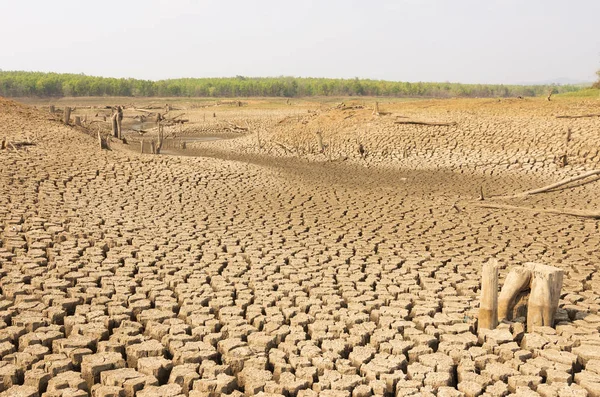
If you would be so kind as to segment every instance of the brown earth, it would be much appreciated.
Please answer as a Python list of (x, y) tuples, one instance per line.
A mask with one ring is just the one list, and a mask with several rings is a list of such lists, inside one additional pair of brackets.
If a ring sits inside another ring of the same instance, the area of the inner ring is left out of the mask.
[[(597, 220), (521, 211), (494, 210), (473, 206), (483, 186), (485, 196), (527, 190), (599, 167), (600, 118), (558, 119), (554, 115), (598, 113), (599, 101), (563, 100), (456, 100), (381, 104), (381, 116), (374, 116), (370, 104), (347, 102), (343, 107), (306, 103), (272, 107), (255, 105), (238, 109), (187, 110), (191, 122), (184, 128), (171, 127), (179, 136), (222, 133), (227, 122), (251, 128), (236, 139), (190, 143), (183, 156), (138, 154), (137, 133), (127, 133), (129, 146), (113, 142), (110, 150), (99, 150), (97, 140), (79, 128), (63, 126), (48, 114), (0, 99), (0, 136), (13, 144), (0, 152), (0, 215), (2, 219), (0, 254), (0, 389), (9, 395), (84, 396), (158, 396), (277, 395), (298, 396), (439, 395), (600, 395), (600, 286), (598, 276), (600, 237)], [(503, 278), (511, 267), (533, 260), (564, 268), (565, 278), (556, 327), (524, 333), (523, 320), (504, 324), (495, 332), (478, 336), (476, 330), (481, 264), (491, 257), (499, 258)], [(537, 208), (598, 209), (598, 181), (521, 199), (487, 201)], [(406, 120), (456, 122), (456, 126), (418, 126), (393, 123)], [(572, 133), (566, 168), (556, 164), (563, 152), (567, 127)], [(324, 151), (319, 152), (316, 131), (323, 135)]]

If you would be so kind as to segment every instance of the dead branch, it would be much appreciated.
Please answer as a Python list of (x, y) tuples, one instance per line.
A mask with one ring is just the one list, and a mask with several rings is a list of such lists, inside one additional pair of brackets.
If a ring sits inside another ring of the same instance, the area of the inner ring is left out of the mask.
[(520, 211), (527, 211), (537, 213), (546, 213), (573, 216), (596, 219), (600, 219), (600, 212), (587, 211), (571, 209), (537, 208), (524, 207), (518, 206), (488, 203), (484, 204), (474, 203), (471, 205), (483, 208), (500, 209)]
[(450, 122), (446, 123), (442, 122), (433, 122), (413, 121), (395, 121), (394, 124), (410, 124), (415, 125), (436, 126), (452, 126), (457, 125), (457, 122)]
[(286, 152), (293, 153), (293, 150), (290, 148), (279, 142), (275, 141), (273, 141), (274, 144), (284, 149)]
[(530, 195), (542, 193), (546, 192), (567, 184), (596, 175), (600, 175), (600, 170), (594, 170), (574, 177), (568, 178), (550, 185), (509, 196), (497, 196), (494, 198), (513, 198), (524, 197)]
[(572, 119), (579, 118), (583, 118), (600, 117), (600, 114), (585, 114), (581, 115), (557, 115), (556, 118)]

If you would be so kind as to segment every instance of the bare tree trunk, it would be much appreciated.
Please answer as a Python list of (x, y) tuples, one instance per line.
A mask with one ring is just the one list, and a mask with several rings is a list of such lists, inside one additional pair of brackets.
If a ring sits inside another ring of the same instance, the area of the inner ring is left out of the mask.
[(69, 125), (71, 110), (71, 108), (69, 107), (65, 107), (63, 121), (65, 125)]
[(491, 259), (483, 265), (482, 276), (481, 294), (478, 323), (478, 329), (488, 329), (492, 330), (496, 328), (498, 324), (498, 265), (497, 260)]

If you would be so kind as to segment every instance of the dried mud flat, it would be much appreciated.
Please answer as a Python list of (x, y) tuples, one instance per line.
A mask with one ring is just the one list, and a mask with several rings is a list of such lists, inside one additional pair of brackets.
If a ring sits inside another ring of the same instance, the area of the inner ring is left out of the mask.
[[(488, 396), (521, 395), (564, 396), (600, 396), (600, 284), (598, 276), (600, 238), (598, 220), (473, 207), (481, 186), (497, 194), (530, 189), (598, 166), (599, 119), (559, 120), (551, 113), (584, 111), (599, 104), (555, 101), (550, 110), (536, 112), (538, 103), (516, 102), (495, 110), (483, 101), (434, 101), (405, 106), (411, 117), (463, 118), (450, 136), (442, 127), (392, 126), (365, 113), (362, 122), (371, 124), (372, 134), (360, 136), (370, 154), (363, 160), (353, 155), (356, 140), (342, 108), (331, 111), (278, 124), (264, 138), (289, 147), (306, 140), (302, 154), (255, 148), (253, 136), (198, 145), (209, 157), (139, 155), (123, 145), (100, 151), (94, 138), (48, 119), (46, 114), (0, 99), (0, 137), (16, 143), (34, 140), (34, 145), (9, 147), (0, 152), (0, 267), (0, 388), (5, 396), (216, 396), (220, 395), (349, 396), (388, 395)], [(502, 264), (501, 277), (513, 266), (536, 260), (565, 269), (565, 280), (555, 329), (544, 327), (525, 334), (523, 321), (502, 324), (496, 331), (478, 335), (476, 329), (481, 263), (493, 256)], [(533, 207), (598, 208), (598, 184), (593, 182), (509, 203)], [(315, 135), (295, 127), (318, 122), (332, 116), (332, 125), (348, 122), (348, 128), (323, 133), (335, 150), (333, 162), (307, 148)], [(561, 169), (553, 163), (567, 125), (576, 131), (569, 166)], [(485, 165), (465, 167), (473, 158)]]

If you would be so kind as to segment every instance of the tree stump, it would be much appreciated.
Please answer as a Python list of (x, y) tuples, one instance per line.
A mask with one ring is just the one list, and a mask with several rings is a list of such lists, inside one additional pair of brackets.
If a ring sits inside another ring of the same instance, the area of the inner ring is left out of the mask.
[(498, 299), (498, 321), (500, 322), (506, 319), (512, 320), (512, 315), (518, 295), (523, 291), (529, 289), (531, 274), (530, 270), (520, 267), (515, 267), (510, 271), (505, 280)]
[(99, 129), (97, 133), (97, 134), (99, 146), (101, 150), (103, 148), (101, 135)]
[(0, 150), (4, 150), (6, 147), (6, 140), (7, 139), (3, 138), (2, 139), (0, 142)]
[(81, 117), (79, 116), (75, 116), (75, 124), (76, 126), (80, 126), (82, 125), (81, 122)]
[(49, 108), (50, 113), (53, 114), (55, 113), (55, 107), (54, 105), (50, 105)]
[(373, 113), (371, 114), (378, 116), (380, 115), (379, 109), (378, 102), (377, 103), (376, 101), (374, 106)]
[(143, 154), (144, 152), (144, 140), (143, 138), (140, 142), (140, 153)]
[(564, 271), (558, 268), (538, 263), (528, 263), (524, 265), (532, 272), (531, 292), (528, 300), (527, 323), (527, 329), (530, 333), (536, 326), (553, 326), (562, 287)]
[(316, 132), (317, 138), (317, 142), (320, 154), (324, 152), (324, 149), (322, 135), (320, 131), (318, 131)]
[(491, 259), (483, 265), (482, 274), (482, 279), (481, 294), (478, 323), (478, 329), (495, 329), (498, 324), (498, 263), (496, 259)]
[(63, 121), (65, 125), (69, 125), (71, 110), (71, 108), (69, 107), (65, 107)]

